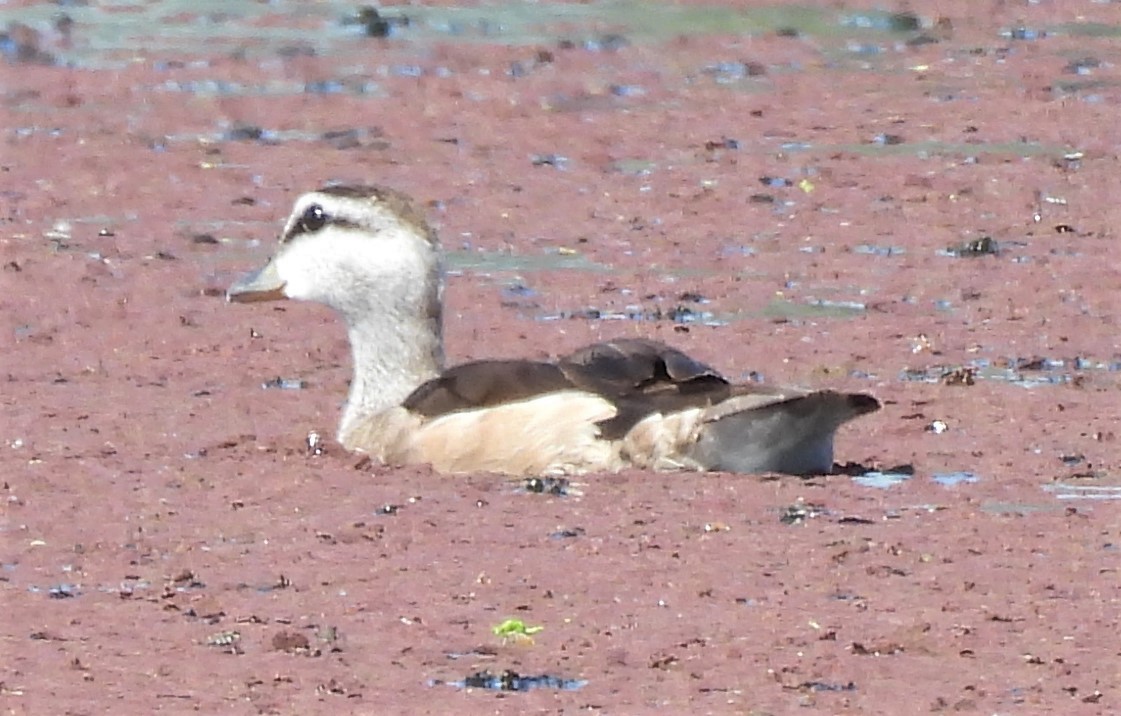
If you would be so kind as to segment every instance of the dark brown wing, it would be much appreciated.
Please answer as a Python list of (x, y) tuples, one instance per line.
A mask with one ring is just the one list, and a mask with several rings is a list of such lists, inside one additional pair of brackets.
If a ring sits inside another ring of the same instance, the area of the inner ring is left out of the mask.
[(615, 403), (617, 416), (600, 423), (604, 438), (613, 439), (621, 437), (643, 418), (653, 413), (667, 413), (715, 404), (727, 398), (732, 391), (728, 381), (712, 368), (675, 349), (658, 342), (641, 339), (619, 339), (587, 346), (561, 359), (558, 365), (577, 387), (602, 395)]
[(728, 382), (710, 367), (665, 344), (639, 339), (620, 339), (586, 346), (554, 363), (526, 361), (478, 361), (457, 366), (421, 386), (405, 400), (404, 407), (427, 417), (434, 417), (456, 411), (483, 408), (563, 390), (581, 390), (602, 396), (616, 406), (617, 416), (600, 423), (603, 438), (619, 439), (641, 419), (655, 412), (663, 413), (711, 405), (727, 398), (732, 391)]
[(439, 376), (421, 385), (404, 400), (404, 407), (427, 417), (434, 417), (457, 411), (482, 408), (525, 399), (553, 392), (571, 389), (575, 387), (555, 364), (522, 360), (485, 360), (460, 365), (449, 369)]
[(698, 386), (716, 383), (727, 384), (721, 375), (709, 366), (693, 359), (684, 353), (661, 343), (642, 339), (618, 339), (588, 345), (560, 359), (559, 363), (563, 370), (575, 380), (586, 379), (596, 384), (626, 392), (636, 390), (650, 392), (664, 389), (670, 386)]

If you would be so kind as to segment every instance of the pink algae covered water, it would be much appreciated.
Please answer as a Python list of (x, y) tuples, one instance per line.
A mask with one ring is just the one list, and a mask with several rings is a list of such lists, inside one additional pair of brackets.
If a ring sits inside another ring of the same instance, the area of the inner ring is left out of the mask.
[[(201, 712), (244, 713), (1106, 713), (1119, 708), (1116, 666), (1118, 502), (1116, 294), (1118, 9), (1107, 4), (806, 4), (798, 11), (748, 2), (383, 8), (390, 36), (368, 38), (348, 6), (280, 4), (211, 12), (163, 3), (115, 7), (12, 4), (1, 10), (0, 329), (7, 340), (3, 361), (2, 659), (0, 698), (6, 713)], [(855, 473), (808, 479), (628, 473), (581, 478), (562, 495), (537, 494), (504, 477), (369, 467), (328, 441), (324, 455), (305, 451), (308, 431), (332, 435), (350, 370), (344, 332), (329, 311), (311, 305), (226, 306), (221, 290), (265, 258), (295, 195), (328, 181), (374, 181), (406, 190), (425, 206), (449, 251), (448, 357), (552, 357), (592, 340), (627, 335), (661, 338), (734, 377), (875, 392), (886, 407), (839, 434), (836, 456)], [(468, 676), (547, 676), (525, 693), (479, 688)], [(529, 639), (501, 639), (491, 630), (510, 617), (544, 628)]]

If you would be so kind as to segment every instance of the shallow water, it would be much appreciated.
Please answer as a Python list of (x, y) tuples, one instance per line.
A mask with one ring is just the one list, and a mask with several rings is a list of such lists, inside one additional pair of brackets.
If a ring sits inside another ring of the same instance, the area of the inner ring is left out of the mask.
[[(382, 8), (379, 14), (390, 21), (389, 37), (424, 47), (438, 41), (503, 43), (513, 45), (530, 45), (568, 40), (592, 50), (609, 51), (625, 43), (662, 41), (679, 35), (788, 33), (813, 36), (835, 47), (838, 55), (867, 56), (876, 43), (913, 36), (918, 28), (898, 14), (874, 11), (838, 11), (779, 3), (768, 7), (737, 9), (714, 6), (702, 7), (623, 0), (611, 0), (593, 3), (567, 4), (499, 2), (470, 7), (432, 7)], [(47, 4), (0, 10), (0, 23), (22, 22), (60, 40), (53, 54), (58, 63), (87, 68), (125, 67), (134, 48), (143, 47), (149, 52), (204, 56), (225, 51), (263, 59), (296, 46), (309, 48), (320, 55), (347, 57), (352, 61), (368, 39), (355, 16), (356, 4), (338, 1), (309, 3), (287, 0), (267, 3), (231, 3), (220, 0), (162, 0), (148, 3), (124, 2), (60, 7)], [(59, 19), (65, 15), (72, 24), (69, 29)]]

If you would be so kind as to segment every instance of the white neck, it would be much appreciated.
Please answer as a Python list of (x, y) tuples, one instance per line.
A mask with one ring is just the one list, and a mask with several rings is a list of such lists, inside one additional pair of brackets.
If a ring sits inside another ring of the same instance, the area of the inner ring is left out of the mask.
[(368, 418), (398, 405), (421, 384), (439, 375), (443, 367), (443, 348), (439, 316), (415, 317), (403, 321), (400, 315), (368, 313), (360, 317), (348, 316), (348, 332), (354, 364), (354, 374), (339, 430), (339, 440), (345, 443), (345, 436)]

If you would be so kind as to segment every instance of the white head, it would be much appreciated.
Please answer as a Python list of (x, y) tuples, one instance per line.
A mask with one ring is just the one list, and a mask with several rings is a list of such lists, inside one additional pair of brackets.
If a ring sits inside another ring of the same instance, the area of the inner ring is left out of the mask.
[(372, 186), (334, 186), (301, 195), (296, 201), (282, 233), (279, 248), (265, 268), (235, 283), (228, 291), (228, 300), (240, 302), (288, 298), (325, 303), (340, 312), (350, 325), (366, 319), (371, 311), (386, 311), (439, 321), (441, 284), (439, 240), (407, 196), (388, 189)]
[(442, 279), (438, 238), (407, 195), (376, 186), (332, 186), (302, 195), (296, 201), (282, 233), (276, 253), (262, 269), (234, 283), (227, 292), (229, 301), (246, 302), (288, 298), (319, 302), (336, 309), (346, 321), (355, 362), (355, 375), (344, 423), (401, 401), (415, 387), (442, 369)]

